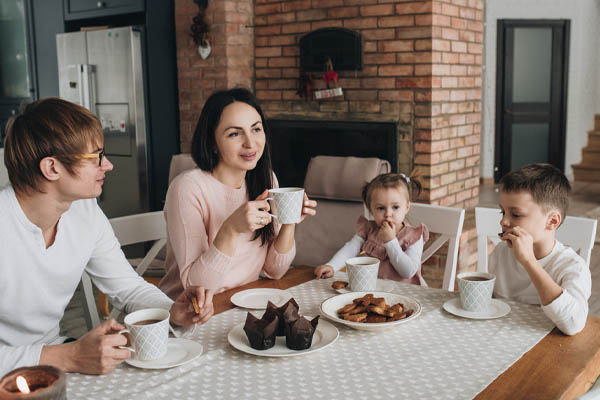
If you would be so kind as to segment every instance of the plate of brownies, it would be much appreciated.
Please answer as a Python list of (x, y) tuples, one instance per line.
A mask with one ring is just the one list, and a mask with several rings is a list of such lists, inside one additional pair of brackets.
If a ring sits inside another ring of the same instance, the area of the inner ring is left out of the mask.
[(411, 321), (421, 314), (421, 304), (413, 297), (387, 292), (351, 292), (353, 293), (342, 294), (326, 299), (321, 305), (321, 314), (332, 321), (360, 330), (376, 331), (391, 328)]
[(292, 298), (287, 302), (279, 307), (269, 301), (263, 315), (260, 319), (252, 313), (248, 312), (245, 323), (241, 323), (233, 327), (228, 334), (228, 341), (236, 349), (249, 354), (270, 357), (287, 357), (308, 354), (322, 349), (332, 344), (337, 340), (339, 333), (336, 327), (327, 321), (321, 320), (318, 315), (314, 318), (300, 315), (298, 303)]

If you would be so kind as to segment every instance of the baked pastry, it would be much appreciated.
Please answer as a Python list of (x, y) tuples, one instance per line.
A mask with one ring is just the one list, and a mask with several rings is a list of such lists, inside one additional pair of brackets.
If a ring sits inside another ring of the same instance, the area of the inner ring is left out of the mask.
[(301, 316), (296, 319), (287, 323), (286, 324), (286, 346), (293, 350), (304, 350), (310, 348), (312, 344), (312, 339), (318, 323), (319, 317), (318, 315), (310, 321)]
[(264, 316), (268, 316), (269, 319), (272, 319), (274, 315), (279, 317), (279, 321), (276, 336), (285, 336), (285, 321), (284, 314), (286, 314), (289, 320), (296, 319), (299, 315), (298, 313), (299, 307), (297, 303), (293, 297), (290, 300), (280, 307), (278, 307), (270, 301), (268, 301), (266, 310)]
[(336, 290), (343, 289), (347, 287), (348, 286), (348, 282), (342, 281), (334, 281), (332, 284), (332, 288)]
[(286, 346), (293, 350), (302, 350), (310, 348), (312, 344), (312, 339), (319, 320), (319, 315), (310, 321), (299, 315), (299, 307), (295, 299), (292, 298), (279, 308), (269, 300), (266, 310), (260, 320), (249, 312), (244, 329), (252, 348), (259, 350), (265, 350), (274, 346), (276, 341), (277, 336), (286, 336)]
[(276, 339), (276, 333), (279, 321), (279, 317), (275, 315), (272, 317), (263, 315), (261, 319), (256, 318), (253, 314), (249, 313), (248, 312), (246, 321), (243, 329), (247, 335), (251, 348), (258, 350), (265, 350), (274, 346)]

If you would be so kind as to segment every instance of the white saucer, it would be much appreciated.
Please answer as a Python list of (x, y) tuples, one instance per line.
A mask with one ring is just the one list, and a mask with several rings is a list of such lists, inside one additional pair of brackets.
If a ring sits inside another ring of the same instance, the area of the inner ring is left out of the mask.
[(284, 290), (268, 288), (259, 288), (255, 289), (250, 289), (238, 292), (233, 295), (230, 300), (236, 306), (251, 309), (266, 309), (268, 301), (272, 302), (277, 306), (281, 306), (292, 297), (290, 293)]
[(202, 354), (203, 348), (201, 344), (191, 340), (179, 338), (169, 338), (167, 354), (159, 359), (148, 361), (142, 361), (132, 358), (125, 360), (126, 363), (135, 367), (146, 369), (161, 369), (170, 368), (182, 365), (193, 360)]
[[(258, 350), (251, 348), (248, 339), (243, 329), (245, 323), (241, 323), (232, 328), (228, 335), (228, 342), (236, 349), (249, 354), (268, 357), (287, 357), (304, 355), (321, 350), (335, 342), (339, 335), (337, 328), (332, 324), (322, 318), (320, 318), (312, 340), (312, 344), (310, 348), (305, 350), (295, 350), (289, 349), (286, 345), (286, 340), (285, 336), (276, 337), (276, 343), (272, 348), (264, 350)], [(306, 319), (310, 320), (314, 317), (304, 316)]]
[(488, 310), (476, 312), (474, 311), (468, 311), (463, 309), (460, 302), (460, 298), (459, 297), (446, 301), (443, 305), (444, 310), (454, 315), (471, 319), (493, 319), (502, 317), (508, 314), (511, 310), (510, 305), (498, 299), (492, 299)]
[[(394, 281), (383, 279), (378, 279), (376, 285), (375, 291), (380, 292), (392, 292), (394, 289), (396, 285), (395, 285)], [(353, 293), (349, 288), (349, 284), (347, 287), (340, 289), (333, 289), (340, 294)]]

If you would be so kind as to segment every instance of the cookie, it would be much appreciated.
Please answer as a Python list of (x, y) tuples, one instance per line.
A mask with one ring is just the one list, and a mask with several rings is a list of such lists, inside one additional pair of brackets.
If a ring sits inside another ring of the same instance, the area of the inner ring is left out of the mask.
[(332, 284), (332, 288), (336, 290), (343, 289), (347, 287), (348, 283), (349, 282), (339, 281), (334, 281)]

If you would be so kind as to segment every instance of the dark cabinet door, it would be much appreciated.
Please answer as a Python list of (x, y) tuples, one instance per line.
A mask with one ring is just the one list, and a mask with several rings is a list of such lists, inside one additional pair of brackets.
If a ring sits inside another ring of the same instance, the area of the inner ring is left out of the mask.
[(141, 12), (144, 11), (145, 5), (144, 0), (64, 0), (64, 6), (65, 20), (70, 20), (108, 16), (122, 14)]
[(0, 146), (3, 142), (5, 125), (9, 117), (17, 112), (21, 104), (32, 101), (35, 97), (35, 83), (32, 67), (33, 63), (31, 47), (30, 4), (29, 0), (2, 0), (0, 8)]

